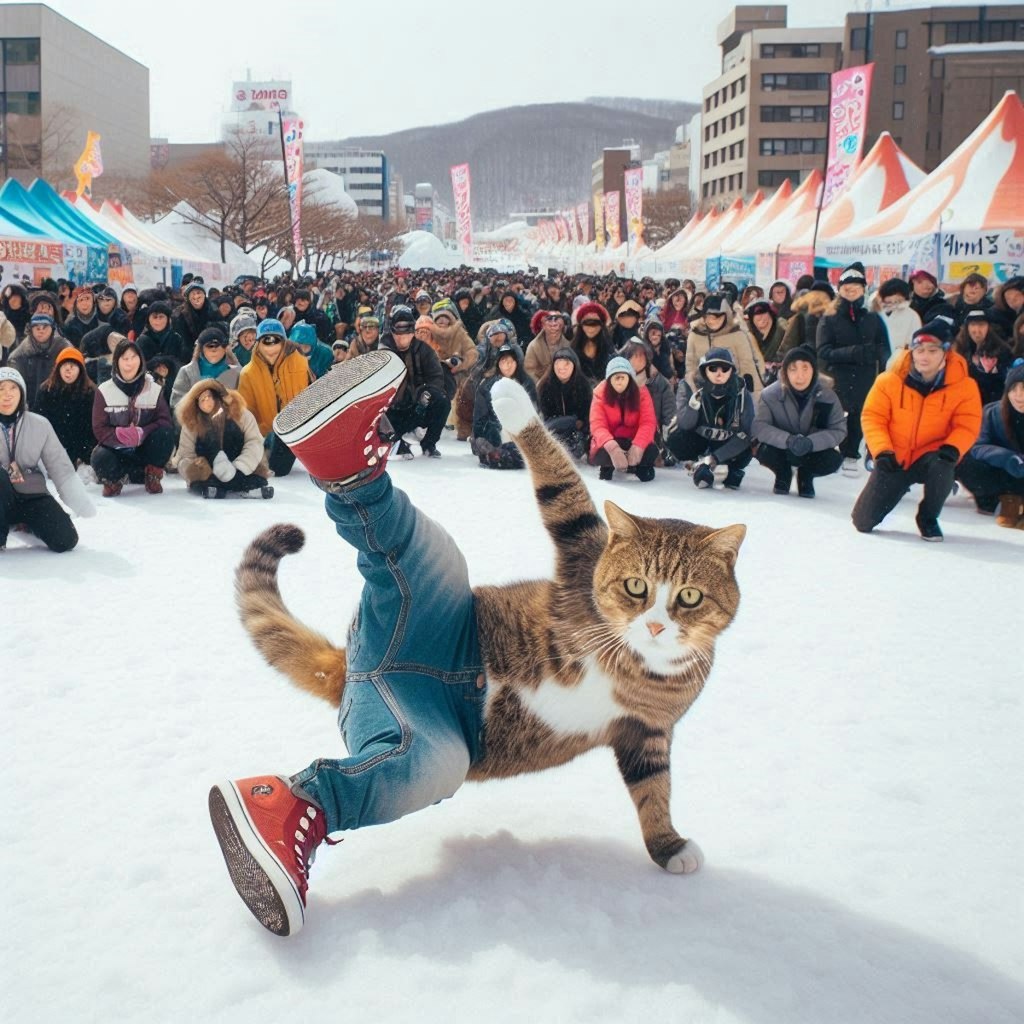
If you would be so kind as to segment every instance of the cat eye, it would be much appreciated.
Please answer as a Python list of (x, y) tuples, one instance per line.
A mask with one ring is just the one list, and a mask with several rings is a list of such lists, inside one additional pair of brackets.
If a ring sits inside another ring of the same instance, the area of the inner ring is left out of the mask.
[(704, 596), (701, 590), (692, 587), (682, 588), (677, 599), (679, 603), (685, 607), (692, 608), (697, 607), (702, 601)]
[(633, 577), (625, 579), (624, 584), (625, 590), (630, 596), (639, 598), (644, 597), (647, 593), (647, 585), (646, 581), (640, 578)]

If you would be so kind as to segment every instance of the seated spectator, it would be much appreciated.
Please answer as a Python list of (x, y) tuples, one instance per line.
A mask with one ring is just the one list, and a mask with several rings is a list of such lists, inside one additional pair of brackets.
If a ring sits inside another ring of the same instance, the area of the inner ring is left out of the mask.
[[(47, 476), (52, 480), (62, 500), (80, 517), (95, 516), (95, 509), (51, 425), (45, 418), (28, 410), (25, 382), (20, 373), (12, 367), (0, 368), (0, 552), (6, 548), (10, 529), (19, 527), (36, 536), (53, 552), (66, 552), (77, 546), (78, 536), (69, 515), (50, 494), (47, 487)], [(39, 471), (40, 464), (47, 474)]]
[(657, 316), (652, 316), (643, 324), (641, 339), (648, 346), (650, 354), (650, 361), (669, 386), (674, 389), (676, 375), (669, 344), (665, 340), (665, 329), (663, 324)]
[[(315, 329), (309, 322), (301, 321), (293, 325), (289, 333), (289, 340), (293, 342), (300, 354), (307, 359), (310, 371), (315, 379), (319, 379), (330, 370), (334, 362), (333, 350), (326, 344), (319, 340)], [(231, 386), (225, 382), (226, 386)]]
[(754, 403), (743, 378), (739, 375), (731, 350), (724, 348), (711, 348), (704, 353), (697, 367), (694, 386), (687, 380), (680, 381), (676, 396), (676, 419), (668, 437), (668, 446), (679, 461), (694, 464), (693, 481), (698, 488), (711, 488), (714, 484), (714, 470), (721, 465), (726, 468), (724, 487), (735, 490), (739, 488), (752, 455), (752, 428), (754, 420)]
[(237, 387), (240, 375), (240, 368), (235, 358), (228, 350), (228, 340), (220, 329), (214, 326), (209, 326), (201, 330), (191, 361), (180, 368), (176, 376), (171, 395), (170, 406), (172, 411), (199, 379), (220, 379), (225, 388), (232, 389)]
[(668, 294), (665, 307), (662, 314), (662, 321), (666, 332), (676, 328), (684, 338), (689, 331), (689, 318), (690, 294), (683, 288), (677, 287)]
[(50, 377), (59, 353), (68, 347), (68, 343), (57, 331), (54, 319), (46, 314), (35, 314), (30, 319), (25, 339), (9, 355), (8, 364), (20, 373), (30, 394), (34, 397), (42, 383)]
[(786, 327), (781, 352), (783, 356), (790, 348), (799, 347), (816, 349), (817, 328), (821, 318), (827, 314), (835, 297), (835, 291), (827, 281), (813, 279), (809, 288), (803, 291), (798, 287), (796, 296), (791, 303), (792, 314)]
[(908, 349), (914, 331), (921, 326), (920, 316), (910, 307), (911, 290), (909, 284), (900, 278), (893, 278), (882, 282), (871, 303), (871, 309), (881, 314), (888, 336), (892, 354), (886, 368), (891, 368), (895, 363), (900, 353)]
[(984, 408), (980, 433), (976, 442), (957, 467), (956, 477), (973, 495), (978, 511), (984, 514), (993, 514), (998, 509), (997, 525), (1024, 530), (1024, 360), (1018, 360), (1007, 373), (1004, 392), (1001, 401), (991, 403)]
[(146, 314), (146, 327), (137, 338), (147, 362), (157, 355), (167, 355), (174, 359), (179, 366), (190, 359), (194, 346), (188, 345), (183, 337), (172, 325), (170, 304), (162, 300), (155, 300), (148, 308)]
[(915, 518), (922, 539), (934, 542), (944, 539), (937, 519), (953, 486), (956, 465), (977, 440), (981, 424), (981, 403), (976, 383), (970, 379), (964, 358), (951, 350), (952, 334), (948, 320), (938, 317), (915, 332), (911, 348), (891, 371), (882, 372), (870, 390), (863, 405), (862, 424), (865, 441), (874, 458), (874, 468), (852, 511), (852, 519), (858, 532), (871, 532), (897, 505), (913, 484), (924, 484), (924, 495)]
[(450, 401), (455, 399), (456, 393), (477, 361), (478, 353), (458, 314), (457, 308), (450, 299), (443, 299), (433, 304), (429, 323), (430, 343), (438, 357), (444, 372), (445, 389)]
[(144, 483), (146, 491), (153, 494), (162, 493), (161, 478), (174, 446), (174, 432), (169, 409), (160, 388), (146, 372), (142, 351), (138, 343), (122, 338), (114, 352), (111, 378), (96, 389), (92, 418), (93, 433), (98, 442), (91, 455), (91, 464), (97, 478), (103, 485), (103, 497), (113, 497), (120, 494), (125, 482)]
[(787, 323), (792, 314), (791, 306), (792, 298), (792, 293), (789, 285), (786, 281), (779, 279), (770, 286), (767, 298), (770, 302), (784, 330)]
[(801, 497), (815, 498), (813, 478), (837, 473), (843, 458), (838, 448), (846, 435), (845, 413), (836, 395), (818, 377), (814, 351), (797, 347), (786, 353), (781, 365), (779, 379), (763, 390), (754, 421), (753, 434), (756, 442), (755, 453), (757, 460), (775, 474), (774, 494), (790, 494), (794, 467), (797, 472), (798, 493)]
[(763, 298), (758, 298), (747, 304), (744, 309), (744, 323), (746, 331), (760, 352), (764, 362), (764, 384), (767, 385), (777, 380), (782, 358), (782, 351), (785, 323), (781, 321), (771, 302)]
[(247, 408), (255, 417), (268, 452), (269, 466), (272, 475), (285, 476), (293, 469), (295, 457), (288, 447), (271, 429), (276, 413), (308, 386), (312, 378), (308, 363), (293, 343), (287, 341), (283, 324), (275, 318), (267, 318), (259, 323), (257, 330), (257, 343), (255, 354), (239, 375), (238, 390)]
[[(156, 355), (146, 363), (146, 368), (155, 382), (161, 389), (165, 400), (170, 406), (173, 389), (180, 368), (173, 358), (168, 355)], [(104, 380), (109, 379), (110, 374), (108, 366)], [(90, 360), (86, 364), (88, 369)]]
[(537, 387), (538, 407), (544, 424), (556, 439), (569, 451), (573, 458), (581, 460), (587, 456), (589, 445), (590, 408), (593, 394), (592, 387), (580, 368), (578, 357), (572, 348), (563, 348), (555, 352), (551, 369), (543, 376)]
[(251, 359), (256, 344), (256, 330), (259, 321), (254, 311), (242, 308), (232, 319), (229, 326), (229, 340), (232, 352), (240, 367), (246, 366)]
[(89, 463), (95, 440), (92, 430), (92, 414), (95, 386), (86, 373), (84, 358), (79, 350), (70, 346), (58, 353), (54, 368), (49, 377), (40, 387), (33, 404), (33, 411), (42, 416), (51, 424), (60, 443), (75, 467)]
[(762, 355), (755, 342), (736, 326), (727, 296), (719, 292), (706, 297), (702, 319), (691, 323), (691, 329), (687, 338), (686, 375), (691, 390), (695, 388), (696, 371), (706, 353), (713, 349), (725, 349), (730, 352), (732, 364), (746, 383), (747, 390), (755, 396), (759, 394), (763, 387), (764, 364)]
[(355, 322), (355, 329), (356, 335), (349, 346), (346, 358), (350, 359), (377, 349), (380, 343), (380, 319), (375, 315), (368, 312), (358, 316)]
[(192, 492), (208, 497), (223, 498), (229, 493), (259, 492), (263, 498), (273, 497), (273, 488), (268, 485), (269, 468), (262, 434), (256, 420), (237, 391), (227, 389), (219, 378), (198, 380), (178, 404), (175, 413), (181, 427), (178, 449), (178, 471)]
[(535, 333), (526, 350), (524, 364), (527, 372), (536, 383), (551, 366), (553, 354), (558, 349), (571, 346), (571, 342), (566, 333), (566, 319), (560, 312), (553, 310), (538, 310), (531, 319), (531, 330)]
[(1003, 394), (1005, 377), (1013, 358), (1009, 348), (1004, 342), (999, 328), (992, 323), (990, 311), (982, 309), (974, 309), (967, 313), (953, 343), (953, 349), (967, 360), (970, 375), (978, 385), (983, 406), (999, 401)]
[(455, 403), (457, 440), (466, 442), (472, 435), (472, 429), (476, 392), (482, 382), (495, 375), (497, 371), (497, 352), (507, 343), (518, 344), (515, 329), (510, 321), (503, 317), (483, 325), (485, 337), (483, 342), (476, 346), (477, 352), (477, 360), (469, 373), (465, 382), (458, 392)]
[(1024, 276), (1016, 276), (1009, 279), (995, 289), (993, 297), (992, 317), (1006, 335), (1012, 335), (1016, 343), (1016, 336), (1014, 329), (1015, 322), (1024, 312)]
[(662, 465), (669, 466), (675, 465), (675, 457), (667, 447), (666, 440), (669, 427), (675, 415), (675, 395), (669, 382), (659, 371), (653, 360), (653, 354), (648, 344), (635, 337), (623, 347), (619, 354), (628, 359), (635, 372), (637, 384), (647, 389), (651, 397), (657, 420), (655, 439)]
[(482, 381), (475, 391), (472, 450), (477, 456), (482, 466), (498, 469), (522, 469), (525, 464), (522, 456), (513, 441), (503, 441), (500, 421), (494, 411), (491, 396), (491, 391), (495, 383), (504, 378), (514, 379), (524, 387), (536, 408), (537, 396), (533, 381), (525, 371), (523, 352), (515, 342), (507, 342), (496, 352), (496, 374)]
[(643, 317), (643, 307), (635, 299), (627, 298), (617, 306), (614, 316), (614, 324), (611, 337), (613, 350), (617, 351), (631, 338), (637, 334)]
[(576, 322), (571, 335), (571, 347), (576, 354), (579, 369), (592, 386), (603, 380), (608, 360), (614, 355), (611, 336), (609, 328), (610, 318), (604, 306), (596, 302), (584, 302), (575, 312)]
[(909, 276), (909, 281), (912, 291), (910, 306), (919, 316), (924, 324), (940, 316), (946, 318), (952, 323), (954, 319), (953, 307), (944, 292), (939, 289), (937, 278), (927, 270), (917, 268)]
[(985, 312), (993, 307), (993, 300), (987, 295), (989, 284), (988, 279), (982, 274), (976, 272), (967, 275), (960, 284), (958, 296), (953, 306), (954, 316), (954, 325), (957, 330), (963, 325), (969, 313), (974, 312)]
[(436, 354), (428, 343), (415, 336), (415, 322), (413, 310), (403, 305), (395, 305), (390, 313), (390, 331), (384, 335), (380, 347), (391, 349), (403, 360), (407, 372), (387, 413), (397, 445), (396, 454), (399, 458), (410, 459), (414, 456), (404, 435), (420, 428), (424, 431), (420, 444), (423, 456), (440, 459), (437, 444), (452, 406), (446, 394), (442, 368)]
[(594, 390), (590, 415), (590, 464), (599, 466), (599, 479), (611, 480), (615, 471), (633, 474), (642, 482), (653, 481), (658, 450), (654, 443), (657, 426), (656, 414), (648, 390), (637, 384), (633, 367), (627, 359), (617, 355), (608, 362), (605, 380)]

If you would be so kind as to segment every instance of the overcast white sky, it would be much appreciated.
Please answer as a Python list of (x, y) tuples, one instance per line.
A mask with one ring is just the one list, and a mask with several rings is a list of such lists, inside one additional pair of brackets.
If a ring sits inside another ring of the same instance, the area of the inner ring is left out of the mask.
[[(374, 4), (344, 0), (248, 0), (244, 3), (178, 4), (160, 0), (49, 0), (49, 6), (140, 62), (150, 69), (151, 134), (176, 142), (209, 141), (220, 135), (220, 119), (230, 102), (232, 81), (246, 79), (291, 79), (296, 110), (304, 117), (308, 140), (383, 133), (428, 124), (455, 121), (481, 111), (519, 104), (579, 100), (591, 95), (614, 95), (699, 101), (703, 85), (720, 71), (716, 29), (734, 4), (703, 2), (684, 7), (678, 0), (649, 0), (639, 3), (574, 0), (525, 0), (497, 6), (466, 0), (383, 0)], [(865, 0), (795, 0), (789, 4), (789, 27), (841, 25), (848, 10), (864, 9)]]

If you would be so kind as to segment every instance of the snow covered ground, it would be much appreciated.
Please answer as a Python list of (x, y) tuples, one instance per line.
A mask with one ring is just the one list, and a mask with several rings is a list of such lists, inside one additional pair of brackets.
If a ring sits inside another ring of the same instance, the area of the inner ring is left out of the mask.
[[(661, 471), (652, 485), (590, 481), (592, 492), (639, 513), (750, 526), (738, 567), (744, 598), (705, 692), (676, 732), (673, 805), (676, 824), (700, 842), (708, 862), (696, 877), (671, 876), (650, 863), (610, 751), (599, 751), (551, 773), (463, 789), (454, 799), (391, 825), (350, 835), (316, 860), (306, 929), (291, 940), (276, 939), (254, 922), (230, 884), (206, 814), (207, 790), (218, 779), (273, 771), (292, 772), (341, 748), (331, 709), (292, 689), (257, 657), (234, 612), (232, 571), (247, 540), (271, 521), (296, 521), (308, 531), (307, 549), (282, 565), (282, 589), (294, 612), (340, 641), (358, 591), (354, 557), (335, 536), (303, 472), (275, 482), (275, 500), (203, 502), (170, 477), (162, 498), (132, 488), (101, 506), (72, 555), (55, 556), (14, 535), (0, 562), (3, 603), (0, 739), (10, 796), (1, 823), (0, 1021), (19, 1022), (374, 1020), (386, 1021), (845, 1022), (1018, 1022), (1024, 1020), (1022, 897), (1021, 592), (1024, 534), (999, 529), (960, 495), (946, 507), (944, 546), (919, 541), (909, 498), (874, 537), (857, 536), (847, 517), (860, 482), (822, 480), (816, 502), (772, 497), (767, 473), (754, 466), (740, 494), (698, 492), (680, 471)], [(477, 583), (548, 573), (553, 559), (524, 474), (479, 470), (465, 446), (446, 439), (443, 462), (394, 463), (394, 479), (458, 538)]]

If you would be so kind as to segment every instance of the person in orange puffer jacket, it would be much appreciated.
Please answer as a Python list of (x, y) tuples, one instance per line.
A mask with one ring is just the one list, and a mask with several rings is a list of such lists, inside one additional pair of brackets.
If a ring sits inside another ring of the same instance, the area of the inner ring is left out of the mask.
[(951, 350), (952, 322), (939, 316), (913, 333), (910, 349), (902, 354), (892, 369), (879, 375), (865, 400), (861, 420), (865, 441), (874, 458), (874, 468), (851, 513), (857, 531), (868, 533), (892, 511), (914, 483), (924, 484), (924, 495), (917, 512), (916, 523), (923, 540), (940, 541), (944, 538), (937, 519), (953, 486), (956, 466), (973, 444), (980, 432), (982, 412), (980, 394), (963, 357)]

